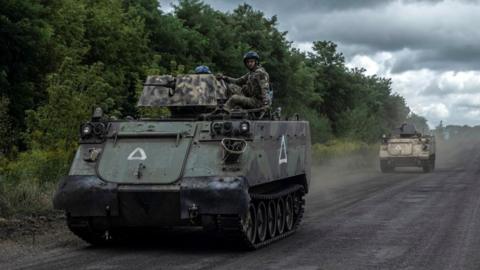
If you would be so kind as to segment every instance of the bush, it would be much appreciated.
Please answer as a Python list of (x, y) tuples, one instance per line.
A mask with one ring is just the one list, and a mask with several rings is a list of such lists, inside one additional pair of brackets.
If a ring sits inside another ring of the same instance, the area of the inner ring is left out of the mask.
[(377, 145), (370, 145), (360, 141), (356, 141), (341, 139), (335, 139), (331, 140), (324, 144), (317, 143), (312, 145), (312, 159), (316, 162), (323, 162), (334, 158), (343, 157), (348, 155), (357, 154), (366, 154), (370, 155), (377, 150)]
[(25, 152), (19, 155), (18, 159), (9, 162), (3, 161), (0, 173), (0, 216), (7, 216), (15, 214), (35, 214), (44, 213), (52, 209), (51, 200), (59, 178), (67, 173), (72, 156), (72, 152), (61, 149), (56, 149), (47, 151), (35, 150)]

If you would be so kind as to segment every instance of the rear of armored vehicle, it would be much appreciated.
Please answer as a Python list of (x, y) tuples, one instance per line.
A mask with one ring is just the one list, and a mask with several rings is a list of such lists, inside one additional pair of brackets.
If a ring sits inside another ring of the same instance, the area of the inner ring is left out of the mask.
[(405, 130), (402, 130), (395, 132), (395, 130), (390, 138), (384, 138), (380, 147), (379, 155), (380, 161), (380, 167), (382, 172), (391, 172), (397, 167), (421, 167), (424, 172), (429, 172), (434, 169), (435, 163), (435, 140), (433, 136), (425, 136), (420, 134), (413, 130), (414, 131), (408, 130), (405, 126)]
[[(68, 175), (62, 179), (54, 200), (55, 208), (66, 211), (69, 228), (80, 237), (93, 244), (104, 243), (120, 237), (125, 229), (194, 226), (217, 231), (230, 231), (250, 248), (259, 247), (293, 232), (300, 222), (304, 205), (304, 195), (308, 190), (310, 175), (310, 138), (308, 122), (302, 121), (271, 121), (244, 119), (206, 119), (176, 117), (169, 119), (144, 119), (128, 121), (92, 121), (82, 126), (80, 145)], [(139, 105), (169, 103), (178, 108), (179, 101), (185, 106), (181, 111), (189, 111), (186, 107), (216, 107), (218, 89), (209, 89), (217, 81), (210, 75), (188, 75), (174, 79), (175, 88), (163, 87), (172, 84), (172, 78), (152, 77), (148, 79)], [(201, 86), (195, 91), (189, 85)], [(189, 99), (181, 98), (188, 92)]]

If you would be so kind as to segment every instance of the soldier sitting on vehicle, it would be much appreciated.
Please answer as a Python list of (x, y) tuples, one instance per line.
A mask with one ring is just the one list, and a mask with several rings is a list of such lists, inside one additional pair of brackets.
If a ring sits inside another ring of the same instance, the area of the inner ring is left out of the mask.
[(249, 69), (248, 73), (239, 78), (233, 78), (219, 74), (217, 78), (223, 80), (229, 84), (227, 88), (227, 95), (228, 99), (225, 105), (226, 109), (231, 109), (239, 107), (245, 109), (255, 109), (270, 106), (270, 99), (269, 94), (270, 90), (269, 79), (269, 75), (259, 63), (259, 55), (253, 51), (249, 51), (244, 55), (243, 59), (245, 66)]

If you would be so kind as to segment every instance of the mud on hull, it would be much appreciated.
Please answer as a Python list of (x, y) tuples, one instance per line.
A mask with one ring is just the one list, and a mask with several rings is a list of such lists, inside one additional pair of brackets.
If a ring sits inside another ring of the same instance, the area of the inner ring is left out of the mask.
[(247, 212), (250, 199), (245, 179), (234, 177), (225, 177), (184, 178), (179, 185), (122, 185), (103, 181), (95, 176), (68, 176), (63, 178), (54, 199), (54, 208), (65, 210), (70, 217), (109, 217), (113, 222), (123, 226), (155, 226), (166, 225), (170, 226), (179, 225), (203, 215), (238, 214)]
[(305, 190), (303, 185), (288, 184), (290, 187), (277, 192), (270, 192), (265, 194), (249, 193), (246, 179), (239, 177), (227, 177), (183, 178), (180, 185), (121, 185), (103, 181), (95, 176), (69, 176), (63, 178), (54, 199), (54, 208), (66, 210), (68, 228), (82, 239), (92, 244), (106, 244), (122, 238), (122, 231), (141, 228), (150, 229), (157, 229), (189, 226), (194, 227), (202, 227), (208, 231), (215, 231), (236, 238), (237, 242), (249, 249), (256, 249), (292, 234), (297, 228), (303, 216)]

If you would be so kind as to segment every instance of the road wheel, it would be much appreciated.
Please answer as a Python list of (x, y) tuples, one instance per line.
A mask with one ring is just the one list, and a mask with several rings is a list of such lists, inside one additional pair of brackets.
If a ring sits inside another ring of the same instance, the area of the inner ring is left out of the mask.
[(277, 201), (276, 205), (277, 217), (276, 225), (277, 227), (277, 232), (279, 235), (283, 233), (285, 225), (285, 207), (284, 200), (281, 198), (280, 197)]
[(276, 225), (277, 217), (276, 204), (274, 200), (270, 200), (268, 203), (267, 212), (267, 214), (268, 234), (269, 238), (273, 238), (275, 236), (276, 232)]
[(254, 205), (250, 203), (249, 210), (246, 216), (242, 221), (242, 229), (246, 239), (250, 244), (254, 244), (256, 236), (257, 230), (257, 226), (256, 209)]
[(293, 227), (294, 219), (294, 210), (293, 199), (291, 195), (289, 195), (286, 197), (285, 204), (285, 219), (286, 231), (290, 231)]
[(259, 242), (263, 242), (265, 240), (267, 233), (267, 226), (268, 222), (267, 213), (266, 207), (263, 201), (258, 204), (256, 212), (257, 212), (257, 237)]

